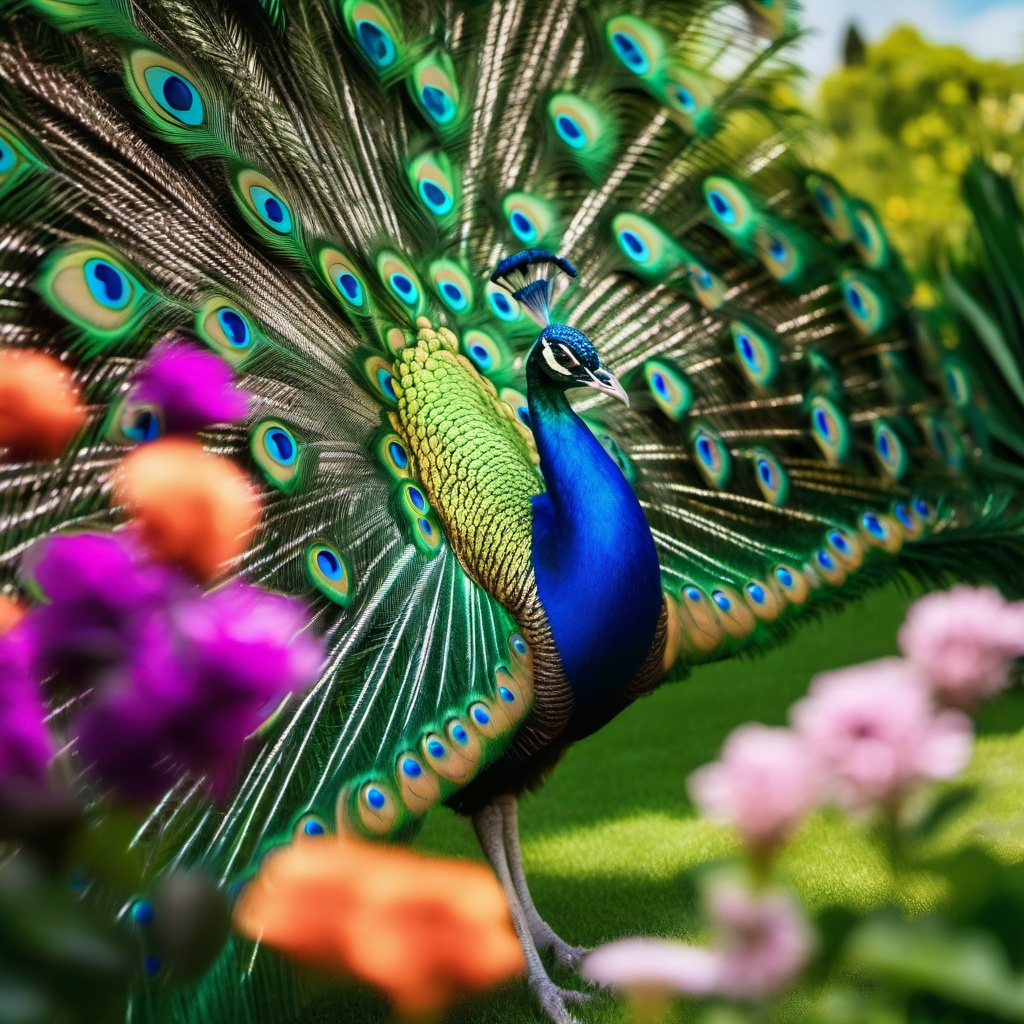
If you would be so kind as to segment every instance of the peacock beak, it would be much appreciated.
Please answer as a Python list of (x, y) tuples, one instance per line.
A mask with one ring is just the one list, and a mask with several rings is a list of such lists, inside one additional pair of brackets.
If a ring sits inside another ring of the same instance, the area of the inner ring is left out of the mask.
[(596, 390), (606, 393), (620, 400), (629, 408), (630, 403), (628, 395), (615, 375), (610, 371), (602, 367), (595, 371), (586, 370), (589, 378), (585, 383)]

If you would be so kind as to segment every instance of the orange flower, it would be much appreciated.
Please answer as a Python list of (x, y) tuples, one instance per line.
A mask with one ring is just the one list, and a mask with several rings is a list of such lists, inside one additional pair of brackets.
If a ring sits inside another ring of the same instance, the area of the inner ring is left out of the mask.
[(171, 437), (138, 447), (124, 459), (113, 479), (114, 498), (133, 519), (147, 547), (158, 558), (180, 565), (204, 582), (216, 576), (226, 563), (245, 552), (260, 515), (259, 500), (243, 470), (231, 460), (206, 453), (196, 440)]
[(15, 627), (24, 615), (24, 608), (15, 600), (5, 595), (0, 595), (0, 636), (1, 636)]
[(7, 456), (14, 459), (53, 459), (60, 456), (84, 422), (86, 413), (80, 403), (80, 397), (67, 368), (53, 357), (32, 350), (0, 348), (0, 449), (8, 449)]
[(235, 908), (234, 923), (241, 932), (309, 964), (354, 975), (386, 991), (403, 1017), (421, 1018), (439, 1014), (458, 992), (487, 988), (520, 972), (525, 964), (501, 889), (492, 873), (480, 864), (423, 857), (401, 848), (375, 845), (349, 837), (300, 838), (266, 858), (257, 876), (244, 889)]

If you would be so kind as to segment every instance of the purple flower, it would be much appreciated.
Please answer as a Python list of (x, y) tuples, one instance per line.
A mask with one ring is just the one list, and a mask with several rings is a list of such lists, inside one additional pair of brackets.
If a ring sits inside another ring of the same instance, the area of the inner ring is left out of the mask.
[(20, 779), (35, 782), (44, 782), (48, 762), (54, 753), (53, 739), (44, 723), (46, 712), (33, 672), (31, 640), (26, 631), (19, 627), (0, 637), (0, 780)]
[(248, 406), (248, 395), (235, 386), (231, 368), (225, 360), (180, 339), (165, 339), (155, 345), (134, 377), (131, 398), (133, 404), (150, 403), (162, 409), (165, 433), (191, 435), (215, 423), (231, 423), (245, 418)]
[(176, 603), (162, 620), (154, 621), (130, 662), (108, 679), (78, 720), (80, 752), (104, 783), (133, 799), (150, 799), (159, 795), (182, 771), (210, 776), (215, 789), (222, 789), (229, 780), (246, 737), (258, 727), (268, 706), (274, 706), (290, 692), (306, 687), (316, 678), (323, 655), (322, 643), (301, 631), (308, 618), (300, 602), (256, 588), (234, 583), (208, 595), (197, 594)]
[(905, 656), (917, 666), (933, 685), (937, 694), (945, 704), (969, 708), (982, 699), (993, 695), (1008, 685), (1012, 660), (1024, 655), (1024, 605), (1008, 603), (995, 589), (959, 585), (946, 592), (929, 594), (912, 604), (899, 633), (899, 644)]
[(790, 894), (780, 890), (752, 891), (738, 878), (726, 877), (715, 880), (706, 894), (707, 913), (715, 936), (713, 946), (719, 957), (718, 991), (722, 994), (741, 999), (764, 999), (778, 993), (794, 981), (808, 961), (812, 946), (812, 934), (803, 914)]
[(599, 947), (587, 956), (581, 972), (585, 978), (597, 984), (630, 994), (656, 998), (671, 993), (681, 993), (693, 996), (710, 995), (716, 990), (720, 971), (719, 958), (711, 951), (682, 943), (652, 938), (633, 938), (615, 942)]
[(746, 724), (733, 731), (724, 744), (720, 760), (699, 769), (690, 776), (689, 787), (692, 797), (706, 816), (735, 828), (749, 847), (759, 850), (770, 850), (786, 840), (821, 799), (824, 787), (815, 762), (801, 739), (788, 729), (772, 728), (757, 724)]
[(813, 682), (808, 697), (794, 705), (790, 715), (797, 732), (830, 777), (836, 802), (849, 809), (861, 809), (877, 804), (893, 807), (906, 792), (925, 780), (950, 778), (962, 771), (971, 756), (972, 732), (970, 720), (958, 710), (933, 711), (928, 687), (912, 664), (897, 658), (888, 658), (818, 676)]
[(45, 677), (57, 672), (62, 682), (75, 682), (81, 690), (92, 684), (92, 676), (127, 657), (137, 646), (139, 634), (151, 616), (165, 606), (169, 592), (182, 585), (174, 569), (146, 561), (125, 534), (80, 534), (49, 537), (34, 545), (24, 560), (24, 568), (45, 596), (45, 602), (29, 610), (23, 626), (31, 632), (39, 655), (38, 671)]

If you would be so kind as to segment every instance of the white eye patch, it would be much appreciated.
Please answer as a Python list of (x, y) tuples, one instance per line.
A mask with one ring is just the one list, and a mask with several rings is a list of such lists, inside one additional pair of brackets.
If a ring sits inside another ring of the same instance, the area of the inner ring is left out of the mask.
[(573, 376), (575, 368), (579, 367), (579, 362), (569, 349), (562, 345), (555, 345), (545, 344), (542, 348), (542, 354), (548, 366), (556, 373), (568, 376)]

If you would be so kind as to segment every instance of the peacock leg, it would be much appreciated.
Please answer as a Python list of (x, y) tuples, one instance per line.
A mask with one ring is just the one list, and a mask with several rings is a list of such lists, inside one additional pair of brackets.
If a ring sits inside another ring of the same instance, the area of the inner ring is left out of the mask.
[(529, 985), (546, 1013), (555, 1024), (578, 1024), (569, 1012), (565, 1004), (582, 1002), (589, 998), (586, 993), (562, 989), (551, 980), (544, 967), (533, 939), (527, 916), (517, 894), (506, 852), (504, 836), (504, 817), (500, 804), (495, 802), (488, 805), (473, 816), (473, 822), (480, 845), (492, 866), (507, 900), (513, 923), (522, 947), (527, 967)]
[(534, 904), (526, 879), (519, 839), (518, 804), (514, 796), (509, 795), (498, 798), (495, 803), (501, 810), (503, 821), (504, 845), (511, 875), (517, 896), (525, 914), (534, 943), (538, 949), (552, 948), (557, 965), (567, 969), (576, 969), (590, 950), (585, 947), (572, 946), (559, 937), (541, 917)]

